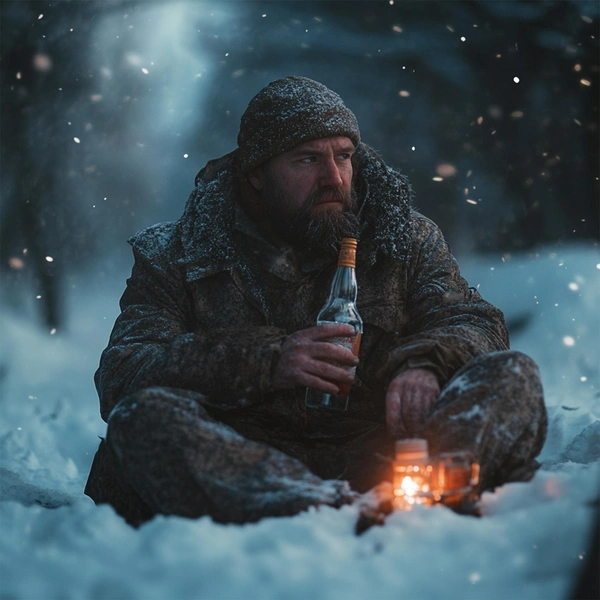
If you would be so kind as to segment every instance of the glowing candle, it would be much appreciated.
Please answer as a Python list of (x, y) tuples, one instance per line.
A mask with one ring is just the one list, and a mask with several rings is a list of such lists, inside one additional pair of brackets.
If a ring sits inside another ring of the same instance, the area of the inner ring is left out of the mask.
[(427, 439), (408, 439), (396, 441), (394, 468), (394, 492), (395, 498), (394, 502), (396, 509), (409, 510), (416, 504), (431, 505), (438, 496), (437, 492), (433, 489), (433, 467), (429, 459)]

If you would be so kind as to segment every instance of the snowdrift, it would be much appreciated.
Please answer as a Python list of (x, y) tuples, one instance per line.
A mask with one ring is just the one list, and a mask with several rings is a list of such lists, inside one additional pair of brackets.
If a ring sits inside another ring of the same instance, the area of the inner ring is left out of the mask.
[(504, 310), (512, 336), (512, 347), (530, 354), (540, 365), (550, 420), (549, 437), (540, 458), (543, 466), (531, 482), (506, 485), (482, 497), (483, 518), (459, 516), (444, 507), (391, 514), (384, 527), (374, 527), (358, 539), (353, 532), (357, 514), (355, 507), (314, 509), (290, 518), (267, 519), (247, 526), (219, 525), (206, 518), (195, 520), (161, 516), (134, 531), (108, 506), (97, 507), (82, 492), (99, 436), (104, 434), (105, 424), (100, 420), (92, 376), (118, 310), (117, 303), (126, 275), (110, 286), (90, 279), (81, 280), (71, 296), (69, 331), (44, 332), (4, 303), (0, 357), (0, 597), (13, 599), (88, 598), (198, 599), (289, 598), (293, 599), (372, 598), (524, 600), (567, 598), (588, 555), (598, 505), (600, 444), (600, 374), (598, 344), (600, 325), (600, 253), (592, 246), (539, 249), (535, 255), (468, 257), (461, 261), (464, 276), (488, 299)]

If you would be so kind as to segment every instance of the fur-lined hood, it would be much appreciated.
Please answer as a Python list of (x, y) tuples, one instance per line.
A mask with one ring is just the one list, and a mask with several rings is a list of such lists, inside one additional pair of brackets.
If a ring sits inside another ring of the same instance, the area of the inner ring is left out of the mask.
[[(196, 188), (189, 197), (182, 217), (175, 224), (163, 223), (140, 232), (131, 239), (130, 243), (144, 254), (155, 253), (157, 243), (176, 228), (183, 252), (178, 262), (185, 268), (189, 281), (228, 269), (243, 259), (237, 256), (232, 234), (235, 224), (236, 196), (239, 192), (236, 171), (237, 150), (217, 159), (209, 161), (196, 177)], [(355, 184), (362, 206), (360, 239), (362, 247), (367, 243), (373, 252), (381, 251), (384, 255), (405, 261), (410, 259), (411, 219), (411, 202), (412, 192), (406, 177), (386, 165), (370, 146), (360, 143), (354, 156)]]

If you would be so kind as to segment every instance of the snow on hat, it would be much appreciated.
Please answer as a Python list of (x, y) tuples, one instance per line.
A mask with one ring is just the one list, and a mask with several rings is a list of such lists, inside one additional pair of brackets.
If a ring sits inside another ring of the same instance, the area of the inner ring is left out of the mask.
[(307, 141), (332, 136), (347, 136), (356, 147), (360, 141), (360, 133), (356, 117), (344, 104), (340, 96), (320, 83), (304, 77), (290, 76), (272, 82), (258, 93), (250, 102), (242, 117), (238, 139), (240, 168), (242, 172), (247, 172), (264, 162)]

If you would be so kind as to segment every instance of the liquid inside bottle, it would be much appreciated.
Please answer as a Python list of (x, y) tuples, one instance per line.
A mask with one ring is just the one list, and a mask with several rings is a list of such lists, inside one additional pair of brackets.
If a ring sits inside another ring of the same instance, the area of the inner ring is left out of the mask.
[[(349, 324), (355, 329), (355, 337), (347, 337), (331, 338), (329, 342), (350, 349), (357, 357), (363, 330), (363, 323), (356, 307), (356, 300), (358, 291), (355, 270), (355, 265), (357, 241), (352, 238), (343, 238), (337, 268), (331, 285), (329, 298), (319, 313), (317, 319), (317, 325), (332, 324)], [(324, 393), (318, 390), (307, 388), (305, 399), (306, 405), (311, 408), (345, 411), (348, 405), (350, 390), (350, 385), (342, 385), (337, 395)], [(354, 373), (356, 367), (348, 367), (349, 372)]]

